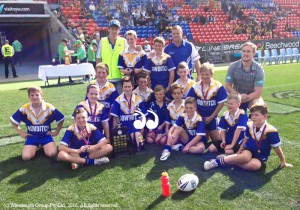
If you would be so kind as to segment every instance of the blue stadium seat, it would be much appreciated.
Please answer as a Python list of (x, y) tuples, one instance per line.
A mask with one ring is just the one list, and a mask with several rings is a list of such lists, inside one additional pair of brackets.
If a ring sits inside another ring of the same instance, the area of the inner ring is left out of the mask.
[(271, 60), (272, 62), (271, 57), (269, 50), (264, 50), (264, 55), (263, 64), (264, 64), (268, 61), (269, 61), (269, 65), (271, 65)]
[(277, 49), (272, 49), (271, 52), (271, 63), (274, 59), (276, 65), (277, 63), (278, 65), (279, 60), (278, 53), (277, 54)]
[(299, 62), (300, 55), (299, 52), (298, 48), (292, 48), (293, 54), (297, 62)]
[(282, 64), (283, 62), (286, 63), (287, 57), (286, 56), (286, 52), (285, 48), (281, 48), (280, 50), (279, 61), (281, 61)]

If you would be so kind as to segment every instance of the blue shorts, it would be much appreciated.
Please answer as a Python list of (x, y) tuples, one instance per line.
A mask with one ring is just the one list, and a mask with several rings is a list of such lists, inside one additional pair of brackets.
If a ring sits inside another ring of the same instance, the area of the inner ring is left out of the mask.
[[(206, 146), (207, 140), (206, 136), (201, 136), (201, 138), (199, 142), (201, 142), (205, 144)], [(190, 141), (192, 141), (195, 136), (192, 136), (187, 133), (189, 138), (188, 144)], [(181, 141), (181, 143), (185, 146), (187, 143), (186, 144)]]
[[(206, 130), (210, 131), (217, 130), (218, 124), (218, 118), (214, 118), (209, 124), (205, 125)], [(205, 121), (205, 116), (204, 119)]]
[(26, 142), (25, 140), (25, 145), (30, 145), (37, 146), (41, 145), (43, 146), (49, 143), (54, 142), (53, 137), (50, 135), (46, 135), (39, 138), (38, 138), (34, 136), (28, 136)]
[(83, 158), (89, 158), (89, 153), (87, 152), (82, 152), (81, 154), (80, 152), (80, 157)]

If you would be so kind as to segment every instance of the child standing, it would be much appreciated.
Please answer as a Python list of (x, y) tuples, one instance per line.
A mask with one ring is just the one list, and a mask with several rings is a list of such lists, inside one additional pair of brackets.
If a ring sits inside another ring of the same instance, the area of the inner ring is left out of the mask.
[(217, 116), (220, 111), (224, 105), (224, 104), (227, 99), (227, 94), (225, 89), (220, 82), (213, 79), (213, 65), (207, 62), (201, 65), (200, 71), (201, 81), (197, 82), (192, 88), (188, 94), (188, 97), (194, 97), (197, 101), (197, 109), (199, 114), (204, 118), (207, 130), (209, 134), (213, 141), (216, 141), (221, 139), (219, 131), (217, 130), (218, 122)]
[[(28, 97), (31, 102), (24, 105), (20, 108), (12, 115), (10, 119), (13, 126), (18, 133), (21, 137), (26, 138), (25, 144), (22, 151), (22, 159), (26, 161), (31, 159), (35, 156), (38, 145), (42, 145), (45, 153), (47, 157), (55, 158), (57, 154), (57, 148), (53, 138), (58, 135), (62, 127), (64, 120), (64, 115), (51, 104), (47, 103), (43, 100), (43, 93), (41, 87), (31, 87), (27, 89)], [(51, 124), (54, 120), (58, 123), (55, 132), (51, 131)], [(27, 133), (22, 130), (19, 125), (21, 121), (25, 123), (27, 128)]]
[(211, 142), (213, 143), (208, 147), (208, 152), (216, 152), (218, 151), (223, 152), (227, 155), (234, 154), (239, 150), (241, 141), (243, 140), (247, 124), (248, 119), (247, 115), (243, 109), (239, 109), (241, 103), (241, 99), (240, 95), (229, 94), (227, 100), (227, 105), (228, 109), (221, 118), (218, 129), (221, 130), (221, 140)]
[(72, 169), (77, 169), (81, 165), (99, 165), (104, 164), (109, 162), (109, 160), (106, 156), (112, 151), (112, 147), (107, 139), (103, 135), (94, 125), (87, 123), (87, 113), (84, 108), (78, 108), (73, 112), (74, 120), (74, 124), (69, 127), (66, 131), (65, 134), (60, 143), (59, 148), (58, 158), (63, 161), (71, 163)]
[[(195, 98), (188, 97), (185, 101), (185, 112), (178, 118), (176, 122), (170, 130), (168, 134), (168, 140), (167, 145), (165, 145), (164, 149), (160, 158), (161, 162), (167, 160), (171, 153), (170, 154), (171, 149), (181, 151), (181, 149), (183, 153), (187, 153), (200, 154), (204, 152), (205, 148), (206, 141), (205, 134), (206, 136), (205, 129), (205, 124), (200, 115), (196, 113), (197, 107)], [(175, 147), (171, 147), (177, 143), (179, 143)]]
[(251, 115), (251, 121), (249, 121), (246, 130), (245, 137), (239, 151), (235, 154), (230, 155), (219, 159), (213, 159), (204, 163), (204, 170), (209, 170), (213, 168), (222, 166), (231, 165), (235, 165), (246, 170), (255, 171), (260, 170), (267, 160), (270, 154), (271, 148), (273, 148), (280, 160), (281, 164), (281, 168), (287, 167), (292, 167), (291, 164), (286, 163), (285, 157), (280, 146), (281, 145), (281, 141), (276, 128), (275, 128), (267, 122), (268, 109), (266, 105), (255, 104), (251, 107), (250, 111)]

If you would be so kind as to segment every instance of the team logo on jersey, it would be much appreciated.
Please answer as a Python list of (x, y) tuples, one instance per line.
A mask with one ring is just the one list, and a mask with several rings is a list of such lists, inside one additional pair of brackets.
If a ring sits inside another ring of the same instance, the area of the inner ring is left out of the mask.
[(146, 127), (151, 130), (156, 128), (158, 126), (159, 120), (158, 115), (152, 110), (147, 110), (147, 112), (153, 114), (154, 116), (154, 120), (155, 121), (151, 120), (146, 121), (146, 116), (139, 110), (135, 110), (135, 111), (134, 115), (136, 116), (140, 115), (141, 117), (141, 119), (135, 120), (133, 124), (134, 128), (137, 129), (142, 129)]

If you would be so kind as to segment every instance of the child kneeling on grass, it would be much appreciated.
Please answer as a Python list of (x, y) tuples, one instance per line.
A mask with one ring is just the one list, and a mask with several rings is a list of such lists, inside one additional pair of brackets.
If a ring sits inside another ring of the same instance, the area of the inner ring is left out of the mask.
[(168, 139), (167, 143), (164, 147), (160, 160), (163, 161), (167, 160), (170, 155), (171, 148), (173, 150), (182, 151), (183, 153), (187, 153), (200, 154), (204, 152), (206, 142), (205, 123), (202, 119), (200, 115), (196, 113), (197, 107), (195, 98), (188, 97), (185, 101), (185, 112), (179, 117), (174, 125), (173, 124), (174, 129), (171, 128), (168, 134)]
[(251, 115), (251, 121), (249, 121), (246, 130), (245, 137), (237, 154), (233, 154), (219, 159), (213, 159), (204, 163), (204, 170), (209, 170), (213, 168), (223, 166), (230, 165), (234, 165), (238, 166), (243, 169), (252, 171), (256, 171), (260, 170), (267, 160), (270, 154), (271, 148), (273, 148), (279, 158), (281, 162), (281, 168), (288, 167), (292, 167), (292, 165), (287, 163), (286, 162), (285, 158), (280, 146), (281, 142), (277, 130), (271, 125), (267, 121), (268, 109), (266, 105), (255, 104), (251, 107), (250, 111)]
[[(31, 159), (35, 156), (37, 148), (41, 144), (47, 157), (56, 158), (57, 154), (57, 147), (53, 139), (53, 137), (58, 135), (62, 127), (64, 120), (64, 115), (59, 111), (52, 105), (42, 100), (43, 96), (42, 88), (38, 87), (31, 87), (27, 89), (28, 97), (31, 102), (24, 105), (20, 108), (12, 115), (10, 119), (13, 126), (18, 133), (21, 137), (26, 138), (25, 144), (22, 151), (22, 159), (26, 161)], [(54, 120), (57, 122), (57, 126), (55, 132), (51, 131), (51, 124)], [(21, 121), (25, 123), (27, 128), (27, 133), (22, 130), (19, 125)]]
[(81, 165), (99, 165), (104, 164), (109, 162), (109, 159), (106, 157), (113, 149), (109, 142), (103, 135), (94, 125), (87, 123), (88, 116), (86, 110), (83, 108), (76, 108), (73, 114), (75, 123), (67, 129), (65, 134), (60, 143), (59, 148), (58, 158), (63, 161), (71, 163), (72, 169), (77, 169)]
[(229, 94), (227, 98), (227, 111), (223, 115), (220, 120), (218, 128), (221, 132), (221, 140), (215, 141), (208, 147), (208, 152), (224, 152), (227, 156), (235, 153), (239, 150), (241, 142), (244, 138), (246, 128), (248, 119), (247, 114), (243, 109), (239, 109), (241, 102), (241, 95)]

